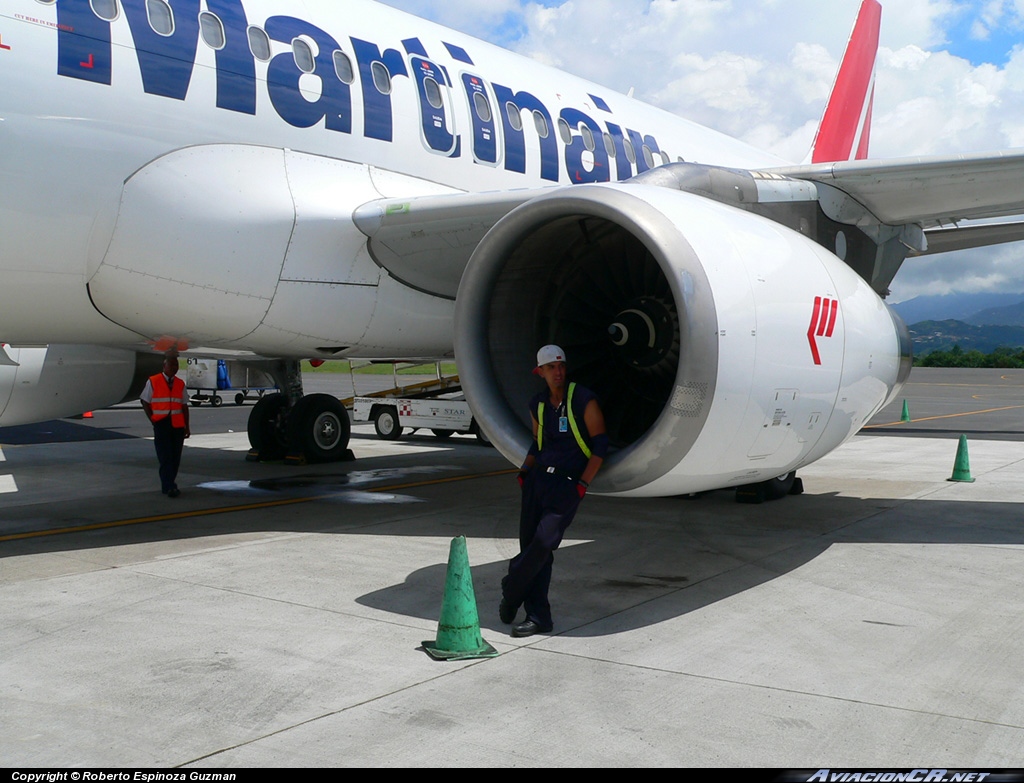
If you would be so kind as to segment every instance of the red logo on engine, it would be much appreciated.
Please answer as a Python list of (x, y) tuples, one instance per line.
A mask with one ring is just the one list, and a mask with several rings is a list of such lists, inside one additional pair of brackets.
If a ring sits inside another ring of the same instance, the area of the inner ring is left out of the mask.
[(815, 365), (820, 365), (821, 361), (816, 340), (816, 337), (832, 338), (837, 317), (838, 300), (815, 296), (813, 310), (807, 334), (808, 340)]

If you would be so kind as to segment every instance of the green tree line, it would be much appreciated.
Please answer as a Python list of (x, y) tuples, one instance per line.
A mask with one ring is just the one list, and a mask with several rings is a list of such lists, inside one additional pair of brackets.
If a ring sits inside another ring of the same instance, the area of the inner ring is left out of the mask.
[(1024, 349), (1007, 347), (1002, 346), (987, 354), (977, 350), (965, 351), (956, 343), (950, 350), (936, 350), (922, 356), (916, 356), (913, 365), (927, 367), (982, 368), (1024, 368)]

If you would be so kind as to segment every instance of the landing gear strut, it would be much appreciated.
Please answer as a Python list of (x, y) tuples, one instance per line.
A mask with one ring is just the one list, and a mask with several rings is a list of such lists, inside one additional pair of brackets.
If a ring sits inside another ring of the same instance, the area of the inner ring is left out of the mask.
[(314, 394), (303, 397), (300, 362), (292, 360), (281, 360), (273, 363), (268, 370), (282, 392), (264, 396), (257, 402), (249, 416), (248, 432), (251, 449), (247, 457), (248, 461), (271, 461), (283, 459), (294, 464), (336, 461), (353, 458), (348, 446), (350, 434), (350, 424), (348, 413), (338, 400), (327, 394)]

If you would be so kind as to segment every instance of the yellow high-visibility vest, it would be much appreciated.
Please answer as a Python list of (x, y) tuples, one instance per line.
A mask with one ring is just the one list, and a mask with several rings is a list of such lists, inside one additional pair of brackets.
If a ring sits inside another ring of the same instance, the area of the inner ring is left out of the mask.
[[(573, 393), (576, 385), (575, 383), (569, 383), (566, 402), (568, 419), (570, 428), (579, 447), (584, 455), (589, 459), (592, 455), (591, 451), (584, 440), (574, 416), (572, 404)], [(538, 450), (542, 450), (543, 446), (544, 411), (545, 407), (545, 403), (541, 400), (538, 410), (538, 420), (537, 443)]]

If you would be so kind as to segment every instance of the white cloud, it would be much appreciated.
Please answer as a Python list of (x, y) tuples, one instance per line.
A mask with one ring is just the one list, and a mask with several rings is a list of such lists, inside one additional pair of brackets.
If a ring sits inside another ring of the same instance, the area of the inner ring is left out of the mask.
[(386, 0), (386, 4), (467, 33), (498, 43), (505, 43), (506, 39), (502, 36), (501, 31), (507, 24), (509, 17), (514, 18), (520, 14), (521, 4), (518, 0), (489, 0), (485, 4), (475, 0)]
[[(547, 0), (547, 5), (525, 0), (498, 0), (486, 5), (460, 0), (387, 0), (390, 4), (413, 10), (466, 31), (502, 42), (519, 52), (626, 93), (633, 86), (637, 97), (792, 160), (801, 160), (807, 152), (860, 4), (859, 0), (788, 0)], [(1024, 0), (883, 0), (883, 20), (870, 151), (873, 157), (970, 152), (1024, 146)], [(909, 261), (896, 280), (895, 291), (1024, 290), (1024, 273), (1016, 272), (1023, 250), (1009, 246)], [(1019, 29), (1022, 42), (1003, 65), (976, 65), (945, 50), (952, 34), (966, 36), (973, 24), (984, 37)]]

